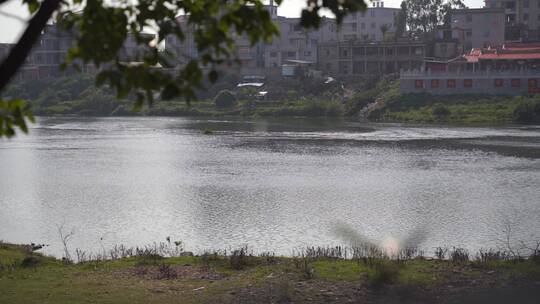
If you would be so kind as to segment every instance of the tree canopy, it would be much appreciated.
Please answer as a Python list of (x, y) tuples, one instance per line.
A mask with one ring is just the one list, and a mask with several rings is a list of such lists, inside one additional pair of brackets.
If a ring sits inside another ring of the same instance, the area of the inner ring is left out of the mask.
[(408, 27), (411, 32), (418, 32), (427, 33), (435, 30), (440, 25), (444, 24), (449, 25), (450, 23), (450, 13), (452, 9), (461, 8), (467, 8), (461, 0), (404, 0), (405, 5), (402, 5), (402, 9), (406, 9), (407, 14), (406, 18)]
[[(0, 94), (4, 91), (10, 81), (24, 63), (51, 17), (64, 29), (74, 34), (75, 44), (69, 49), (64, 67), (77, 67), (81, 64), (92, 64), (101, 69), (96, 78), (96, 85), (107, 84), (114, 89), (119, 99), (131, 95), (136, 97), (135, 108), (139, 109), (145, 105), (152, 105), (156, 93), (163, 99), (182, 97), (188, 100), (194, 97), (195, 89), (202, 87), (205, 79), (215, 82), (218, 76), (216, 66), (237, 63), (234, 52), (234, 35), (245, 35), (253, 46), (259, 42), (269, 42), (279, 32), (262, 0), (117, 0), (113, 1), (95, 0), (22, 0), (32, 14), (24, 33), (0, 66)], [(181, 41), (186, 40), (186, 29), (175, 19), (180, 15), (186, 16), (187, 24), (195, 27), (194, 41), (200, 57), (191, 58), (179, 69), (172, 73), (153, 68), (169, 59), (159, 47), (166, 37), (174, 35)], [(307, 5), (301, 14), (300, 25), (306, 28), (317, 28), (321, 22), (320, 10), (326, 9), (334, 14), (339, 24), (347, 14), (366, 9), (364, 0), (305, 0)], [(23, 100), (0, 100), (0, 136), (14, 136), (17, 127), (27, 132), (26, 120), (33, 121), (33, 117)], [(148, 50), (138, 65), (123, 63), (118, 54), (129, 34), (133, 36), (137, 44), (146, 46)], [(143, 32), (151, 28), (157, 35), (152, 42)], [(276, 0), (276, 5), (281, 5), (282, 0)], [(0, 0), (1, 4), (11, 0)]]

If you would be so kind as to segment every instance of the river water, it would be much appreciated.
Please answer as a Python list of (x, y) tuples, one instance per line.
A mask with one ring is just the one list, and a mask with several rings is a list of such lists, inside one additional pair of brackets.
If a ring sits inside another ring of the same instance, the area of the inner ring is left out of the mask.
[[(68, 246), (94, 252), (120, 244), (131, 246), (164, 241), (169, 235), (172, 240), (182, 240), (188, 250), (225, 249), (248, 245), (256, 251), (271, 251), (286, 255), (305, 245), (347, 245), (360, 238), (384, 245), (419, 246), (429, 252), (436, 246), (462, 246), (472, 250), (500, 245), (506, 227), (511, 227), (512, 240), (540, 239), (540, 127), (463, 127), (374, 124), (340, 121), (291, 119), (286, 120), (161, 118), (40, 118), (28, 135), (20, 135), (10, 140), (0, 140), (0, 240), (18, 243), (47, 243), (46, 253), (61, 256), (62, 250), (58, 228), (74, 232)], [(203, 135), (205, 129), (214, 130), (212, 135)]]

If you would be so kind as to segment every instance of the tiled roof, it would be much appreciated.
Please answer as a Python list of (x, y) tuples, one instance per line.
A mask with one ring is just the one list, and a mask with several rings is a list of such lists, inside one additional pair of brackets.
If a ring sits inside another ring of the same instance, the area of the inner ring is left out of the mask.
[(540, 43), (510, 43), (497, 48), (473, 48), (469, 54), (463, 56), (468, 62), (472, 63), (477, 62), (480, 60), (527, 60), (540, 59)]

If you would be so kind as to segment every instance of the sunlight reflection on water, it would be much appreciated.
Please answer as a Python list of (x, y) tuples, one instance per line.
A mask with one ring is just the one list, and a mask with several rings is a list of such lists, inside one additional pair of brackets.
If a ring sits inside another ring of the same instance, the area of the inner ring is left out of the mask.
[[(57, 225), (76, 229), (71, 246), (96, 251), (122, 243), (130, 246), (162, 241), (167, 237), (184, 241), (189, 250), (236, 247), (248, 244), (256, 251), (273, 250), (280, 254), (291, 254), (293, 249), (308, 245), (350, 244), (355, 238), (383, 245), (391, 250), (405, 246), (420, 246), (429, 250), (441, 245), (462, 246), (474, 249), (493, 245), (499, 239), (504, 221), (512, 218), (517, 239), (529, 239), (540, 235), (540, 127), (479, 128), (385, 125), (313, 120), (257, 120), (158, 118), (111, 118), (75, 119), (41, 118), (29, 135), (0, 142), (0, 239), (13, 242), (35, 242), (51, 244), (47, 252), (59, 255), (61, 251)], [(201, 129), (214, 129), (214, 135), (203, 135)]]

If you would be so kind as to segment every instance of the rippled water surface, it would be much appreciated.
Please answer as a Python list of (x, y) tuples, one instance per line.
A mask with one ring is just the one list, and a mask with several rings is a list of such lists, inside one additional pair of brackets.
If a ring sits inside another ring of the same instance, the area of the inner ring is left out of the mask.
[[(164, 241), (167, 236), (184, 241), (188, 249), (227, 248), (248, 244), (257, 251), (271, 250), (281, 254), (291, 254), (293, 249), (308, 245), (347, 244), (352, 233), (377, 242), (385, 242), (389, 240), (418, 245), (429, 250), (438, 245), (463, 246), (472, 249), (497, 245), (506, 224), (511, 224), (513, 239), (540, 238), (540, 127), (473, 128), (378, 125), (318, 120), (218, 120), (175, 118), (119, 118), (77, 119), (41, 118), (28, 135), (0, 141), (0, 240), (20, 243), (35, 242), (51, 244), (46, 251), (56, 255), (62, 254), (58, 227), (75, 231), (69, 246), (96, 252), (115, 244), (138, 245)], [(214, 129), (213, 135), (202, 135), (204, 129)]]

